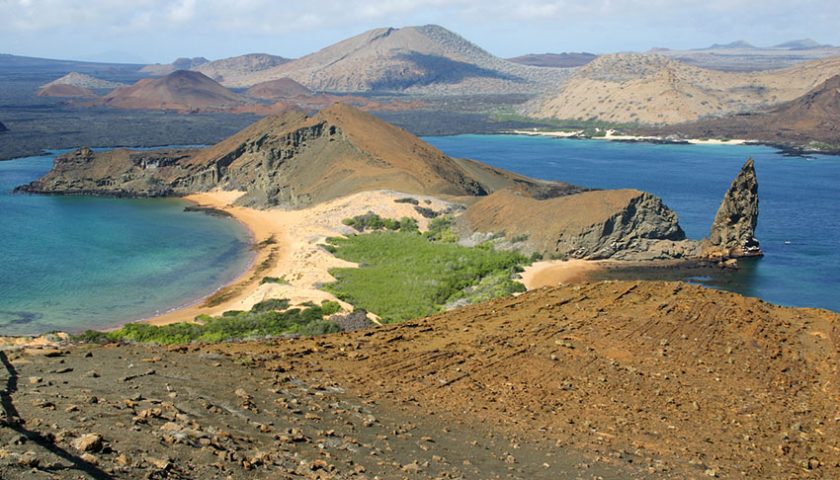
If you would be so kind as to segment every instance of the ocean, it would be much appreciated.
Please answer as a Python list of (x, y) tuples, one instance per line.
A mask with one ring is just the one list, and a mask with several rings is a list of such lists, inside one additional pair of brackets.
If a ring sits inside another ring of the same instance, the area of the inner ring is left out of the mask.
[(189, 203), (178, 199), (116, 199), (92, 197), (11, 194), (14, 187), (37, 179), (51, 168), (53, 155), (47, 155), (0, 162), (0, 335), (37, 334), (57, 330), (78, 331), (91, 328), (108, 328), (128, 321), (141, 319), (196, 301), (236, 278), (251, 263), (250, 235), (236, 220), (183, 210)]
[(742, 261), (740, 270), (689, 280), (755, 297), (781, 305), (825, 308), (840, 312), (840, 157), (825, 155), (791, 156), (771, 147), (752, 145), (699, 145), (632, 143), (507, 135), (461, 135), (424, 138), (450, 156), (475, 159), (528, 176), (599, 188), (635, 188), (656, 194), (679, 215), (680, 223), (690, 238), (699, 239), (706, 236), (725, 192), (747, 158), (755, 158), (759, 186), (760, 212), (757, 236), (765, 253), (764, 258)]

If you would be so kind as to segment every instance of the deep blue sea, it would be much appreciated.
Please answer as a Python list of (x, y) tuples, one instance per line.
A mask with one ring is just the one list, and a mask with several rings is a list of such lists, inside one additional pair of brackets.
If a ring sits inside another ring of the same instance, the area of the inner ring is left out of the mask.
[(216, 217), (198, 212), (184, 212), (185, 201), (174, 199), (118, 199), (11, 194), (13, 188), (42, 176), (52, 165), (52, 155), (0, 162), (0, 335), (36, 334), (54, 330), (78, 331), (89, 328), (101, 328), (148, 317), (191, 302), (211, 293), (246, 269), (252, 258), (249, 233), (233, 219)]
[(740, 271), (697, 280), (708, 285), (723, 288), (783, 305), (818, 307), (840, 311), (840, 157), (822, 155), (786, 156), (774, 148), (759, 146), (680, 145), (617, 142), (503, 135), (463, 135), (448, 137), (431, 137), (425, 139), (451, 156), (475, 159), (529, 176), (600, 188), (636, 188), (654, 193), (679, 214), (681, 224), (690, 238), (699, 239), (706, 235), (725, 192), (747, 158), (755, 158), (759, 184), (760, 214), (757, 235), (766, 257), (753, 261), (742, 261)]

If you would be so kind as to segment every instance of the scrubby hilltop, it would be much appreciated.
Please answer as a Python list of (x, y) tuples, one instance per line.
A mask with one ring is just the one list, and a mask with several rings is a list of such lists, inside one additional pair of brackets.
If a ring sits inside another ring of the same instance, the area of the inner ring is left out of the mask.
[(794, 99), (804, 94), (837, 73), (840, 68), (840, 57), (800, 64), (786, 69), (769, 72), (735, 73), (710, 70), (688, 65), (659, 54), (614, 54), (601, 56), (576, 72), (566, 84), (526, 105), (522, 112), (535, 117), (546, 118), (596, 120), (621, 123), (670, 124), (694, 121), (706, 117), (720, 117), (728, 114), (753, 111)]
[(567, 77), (567, 72), (561, 69), (531, 67), (506, 61), (494, 56), (454, 33), (434, 24), (420, 27), (390, 28), (375, 29), (343, 41), (301, 58), (227, 84), (229, 86), (244, 87), (287, 76), (313, 90), (332, 92), (402, 91), (418, 93), (501, 93), (542, 91), (546, 85), (557, 84)]

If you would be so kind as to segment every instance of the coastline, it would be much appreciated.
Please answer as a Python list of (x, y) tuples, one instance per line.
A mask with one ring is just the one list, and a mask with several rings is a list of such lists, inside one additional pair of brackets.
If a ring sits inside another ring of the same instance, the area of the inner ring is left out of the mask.
[(586, 135), (583, 130), (573, 131), (544, 131), (512, 130), (510, 133), (515, 135), (560, 138), (600, 140), (623, 142), (639, 142), (673, 144), (716, 145), (745, 145), (760, 144), (761, 142), (755, 140), (743, 139), (731, 139), (727, 140), (713, 139), (670, 139), (665, 137), (653, 136), (625, 135), (616, 135), (614, 130), (607, 130), (605, 136), (596, 136)]
[[(327, 237), (349, 234), (356, 231), (342, 224), (343, 219), (372, 212), (388, 218), (413, 217), (423, 229), (429, 222), (415, 211), (412, 204), (398, 203), (393, 201), (407, 196), (430, 202), (425, 206), (437, 210), (448, 208), (449, 203), (432, 197), (388, 191), (363, 192), (298, 210), (288, 210), (280, 208), (260, 210), (232, 205), (244, 192), (230, 191), (214, 191), (189, 195), (183, 198), (201, 208), (208, 208), (223, 212), (238, 221), (250, 232), (255, 250), (255, 256), (249, 268), (235, 279), (212, 294), (193, 303), (140, 321), (155, 325), (194, 321), (196, 316), (204, 314), (216, 316), (230, 310), (250, 310), (256, 303), (273, 298), (286, 298), (292, 306), (311, 302), (320, 303), (326, 300), (338, 301), (345, 309), (352, 310), (350, 305), (340, 301), (333, 295), (320, 289), (321, 285), (335, 281), (328, 271), (334, 268), (353, 267), (357, 265), (337, 258), (320, 247)], [(264, 277), (284, 279), (279, 283), (261, 283)]]

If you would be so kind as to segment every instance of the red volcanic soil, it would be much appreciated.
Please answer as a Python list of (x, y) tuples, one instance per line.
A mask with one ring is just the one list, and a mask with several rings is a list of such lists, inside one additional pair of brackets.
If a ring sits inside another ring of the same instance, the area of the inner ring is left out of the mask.
[(265, 82), (255, 85), (246, 91), (246, 95), (250, 97), (267, 100), (275, 100), (300, 97), (304, 97), (313, 95), (312, 90), (289, 78), (282, 78)]
[(104, 105), (120, 108), (189, 111), (219, 111), (232, 109), (248, 103), (247, 99), (229, 90), (200, 72), (181, 70), (157, 79), (143, 79), (133, 85), (117, 89), (103, 98)]

